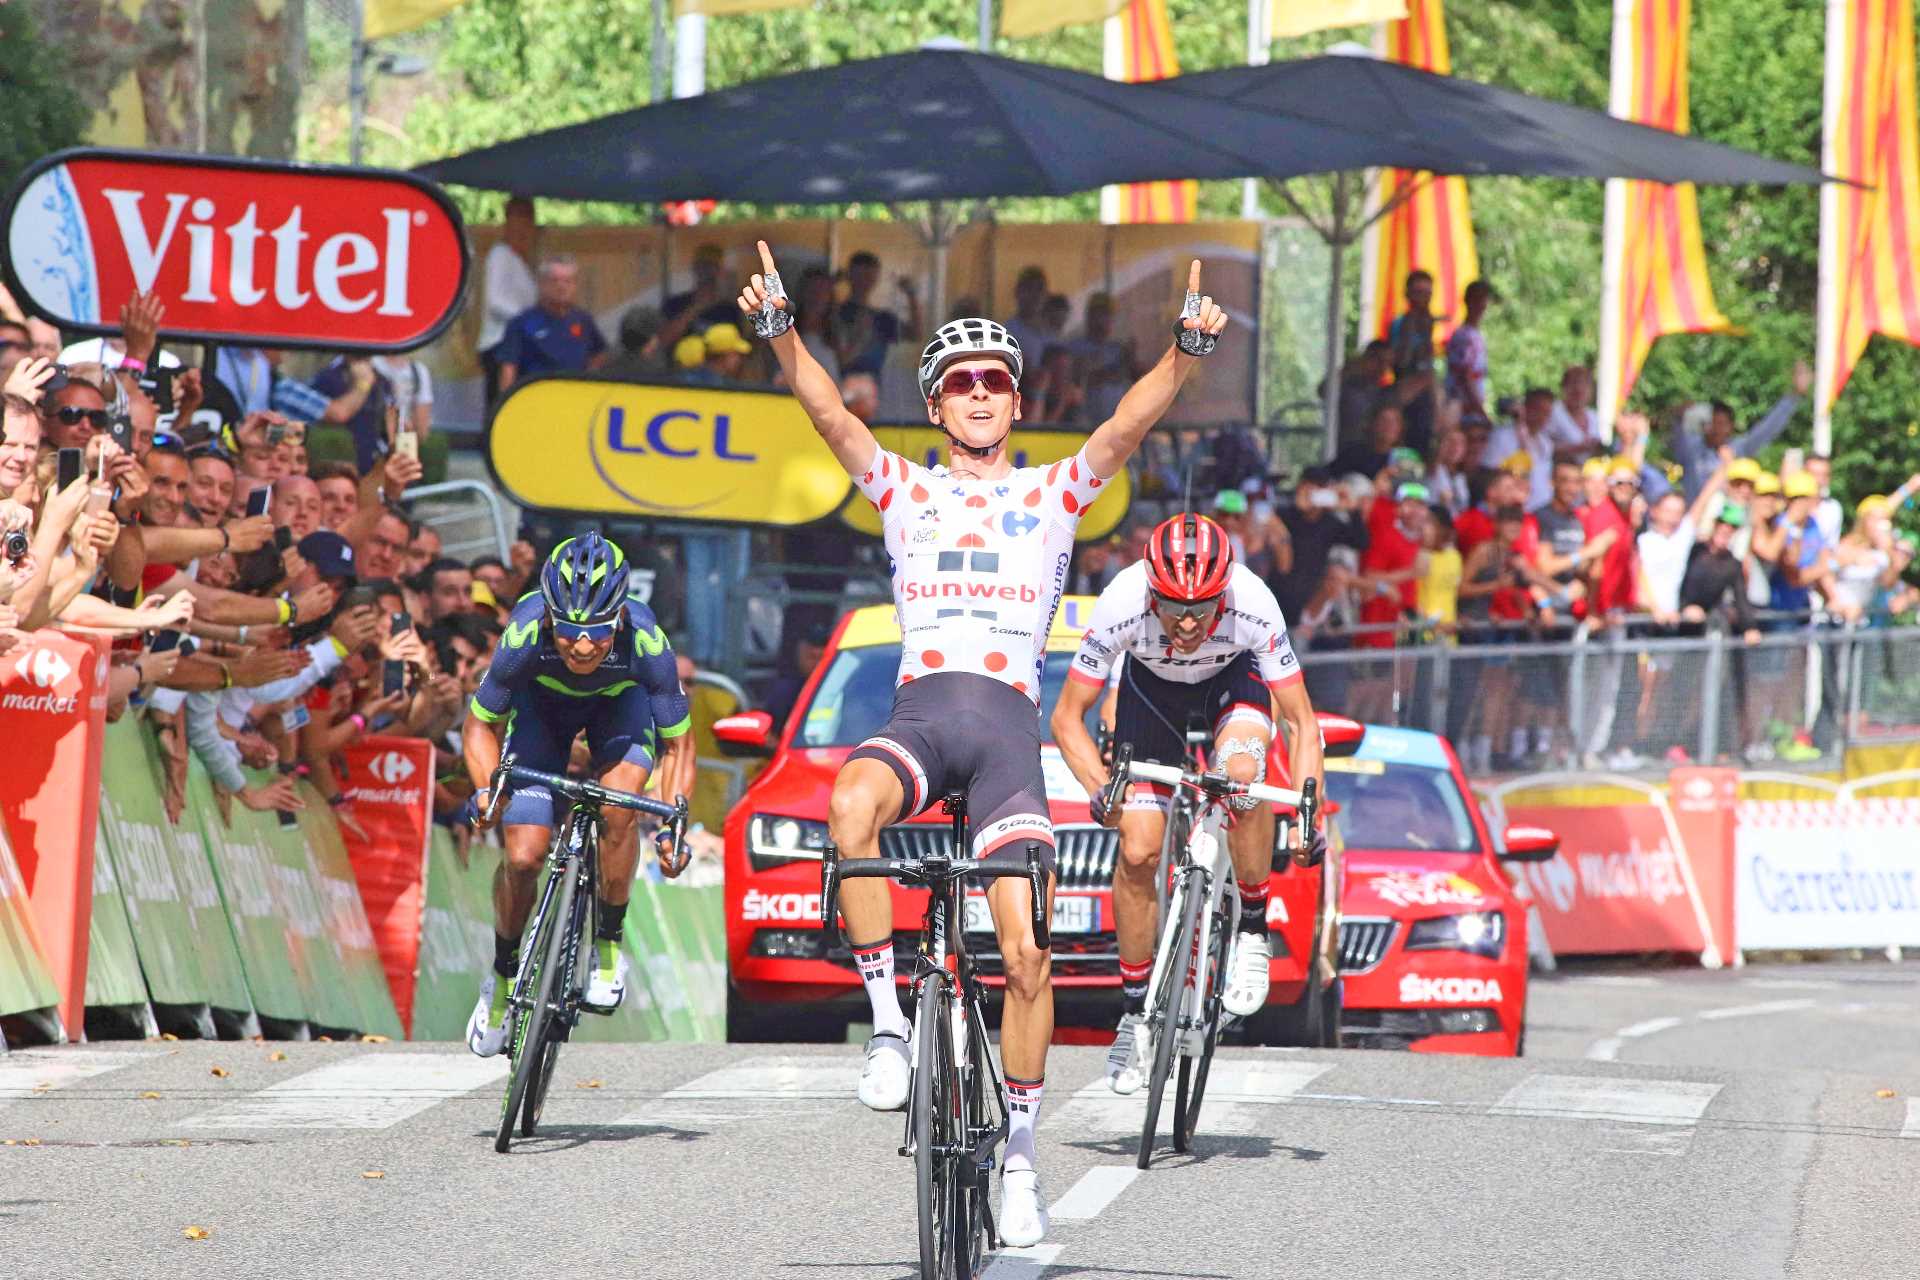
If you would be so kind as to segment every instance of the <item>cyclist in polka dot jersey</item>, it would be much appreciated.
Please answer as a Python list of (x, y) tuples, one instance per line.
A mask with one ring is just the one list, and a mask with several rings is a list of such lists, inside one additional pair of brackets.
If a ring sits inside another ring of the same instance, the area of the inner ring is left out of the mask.
[[(1040, 754), (1038, 661), (1067, 573), (1076, 526), (1104, 482), (1118, 473), (1226, 327), (1226, 312), (1199, 293), (1201, 264), (1194, 260), (1173, 343), (1073, 457), (1043, 468), (1014, 468), (1008, 440), (1022, 409), (1018, 388), (1024, 357), (1016, 340), (993, 320), (961, 319), (940, 327), (922, 354), (918, 379), (929, 419), (950, 441), (946, 466), (927, 469), (882, 449), (866, 425), (845, 408), (836, 383), (801, 344), (770, 250), (759, 243), (763, 268), (740, 294), (739, 306), (759, 336), (769, 339), (789, 385), (833, 455), (881, 514), (904, 643), (892, 715), (879, 733), (852, 752), (836, 779), (829, 805), (830, 835), (844, 858), (878, 857), (880, 831), (958, 790), (966, 795), (976, 857), (1024, 858), (1029, 843), (1043, 847), (1051, 875), (1053, 846)], [(1044, 1237), (1048, 1219), (1034, 1166), (1034, 1138), (1053, 1023), (1050, 959), (1031, 934), (1031, 889), (1023, 877), (993, 880), (987, 896), (1006, 976), (1000, 1055), (1013, 1108), (1005, 1152), (1000, 1234), (1008, 1245), (1029, 1246)], [(872, 1006), (874, 1029), (857, 1094), (876, 1111), (905, 1106), (910, 1069), (909, 1028), (896, 992), (891, 892), (878, 880), (853, 879), (839, 891), (846, 933)]]

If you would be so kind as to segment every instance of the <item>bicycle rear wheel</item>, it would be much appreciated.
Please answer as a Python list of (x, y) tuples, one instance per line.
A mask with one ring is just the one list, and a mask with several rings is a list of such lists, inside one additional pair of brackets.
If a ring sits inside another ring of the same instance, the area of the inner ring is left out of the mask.
[(522, 964), (534, 965), (524, 985), (516, 981), (516, 992), (534, 991), (532, 1006), (521, 1015), (509, 1045), (512, 1066), (508, 1090), (495, 1141), (496, 1152), (507, 1152), (516, 1119), (520, 1116), (543, 1059), (552, 1015), (551, 1006), (559, 984), (558, 971), (563, 937), (570, 931), (575, 882), (570, 857), (555, 874), (563, 877), (546, 912), (539, 917)]
[(1150, 1166), (1160, 1110), (1181, 1036), (1183, 1015), (1187, 1005), (1187, 988), (1193, 963), (1192, 954), (1200, 906), (1191, 874), (1181, 876), (1170, 895), (1171, 916), (1167, 922), (1177, 930), (1167, 962), (1149, 996), (1147, 1021), (1153, 1037), (1154, 1055), (1143, 1127), (1137, 1154), (1137, 1167), (1143, 1170)]
[(1233, 924), (1226, 910), (1214, 911), (1210, 943), (1199, 978), (1200, 1004), (1202, 1015), (1202, 1041), (1199, 1057), (1182, 1057), (1177, 1083), (1172, 1145), (1177, 1152), (1188, 1152), (1197, 1123), (1217, 1042), (1222, 1010), (1222, 991), (1226, 978), (1227, 959)]
[(912, 1079), (910, 1129), (915, 1157), (919, 1247), (922, 1280), (946, 1280), (958, 1274), (956, 1266), (960, 1237), (964, 1234), (967, 1205), (956, 1149), (964, 1139), (962, 1092), (952, 1038), (951, 995), (942, 977), (935, 975), (923, 981), (917, 1005), (915, 1028), (915, 1064)]

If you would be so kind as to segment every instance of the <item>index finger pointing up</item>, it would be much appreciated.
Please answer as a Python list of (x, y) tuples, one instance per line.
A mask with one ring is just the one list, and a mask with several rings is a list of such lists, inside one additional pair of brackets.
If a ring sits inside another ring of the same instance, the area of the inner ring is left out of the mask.
[(1194, 259), (1191, 264), (1186, 292), (1195, 293), (1200, 292), (1201, 265), (1200, 260)]
[(776, 269), (773, 256), (766, 240), (758, 240), (757, 245), (764, 272), (768, 274), (774, 273)]

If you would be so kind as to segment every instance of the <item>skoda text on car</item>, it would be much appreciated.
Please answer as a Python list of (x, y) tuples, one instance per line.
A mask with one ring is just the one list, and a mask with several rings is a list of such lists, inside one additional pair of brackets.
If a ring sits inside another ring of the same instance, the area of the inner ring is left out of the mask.
[[(715, 725), (724, 747), (735, 754), (772, 754), (768, 764), (730, 813), (725, 825), (725, 918), (730, 981), (728, 1023), (730, 1039), (841, 1038), (848, 1020), (865, 1010), (852, 958), (840, 931), (823, 932), (820, 919), (820, 853), (827, 839), (827, 804), (834, 776), (849, 752), (886, 721), (900, 654), (900, 634), (891, 605), (857, 608), (844, 617), (775, 743), (765, 713), (748, 712)], [(1118, 846), (1117, 832), (1090, 824), (1086, 795), (1051, 743), (1042, 748), (1051, 818), (1057, 832), (1059, 872), (1053, 923), (1053, 980), (1063, 1022), (1110, 1026), (1120, 998), (1110, 883)], [(1270, 912), (1276, 944), (1269, 1012), (1281, 1015), (1303, 995), (1320, 894), (1319, 871), (1286, 870), (1277, 875)], [(1049, 634), (1039, 715), (1043, 730), (1095, 601), (1090, 595), (1065, 597)], [(883, 831), (883, 854), (922, 852), (947, 836), (938, 803), (919, 819)], [(969, 949), (991, 981), (998, 983), (998, 955), (983, 898), (968, 906)], [(894, 887), (895, 939), (917, 937), (925, 894)], [(1283, 1016), (1256, 1021), (1256, 1033), (1281, 1035), (1290, 1022)]]
[(1528, 971), (1525, 904), (1516, 898), (1499, 860), (1537, 860), (1553, 856), (1556, 837), (1536, 828), (1509, 827), (1497, 848), (1450, 745), (1434, 734), (1370, 724), (1356, 755), (1326, 761), (1327, 789), (1343, 849), (1339, 954), (1343, 993), (1342, 1040), (1348, 1046), (1508, 1056), (1523, 1050)]

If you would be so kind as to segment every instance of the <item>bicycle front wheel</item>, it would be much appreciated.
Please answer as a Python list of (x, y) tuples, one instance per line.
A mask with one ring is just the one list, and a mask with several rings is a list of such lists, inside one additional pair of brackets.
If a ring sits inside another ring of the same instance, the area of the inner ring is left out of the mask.
[[(522, 966), (533, 965), (523, 980), (516, 981), (516, 995), (533, 994), (531, 1007), (521, 1014), (508, 1047), (512, 1062), (509, 1085), (495, 1142), (496, 1152), (507, 1152), (516, 1120), (521, 1114), (543, 1065), (549, 1036), (555, 998), (561, 994), (559, 977), (565, 937), (570, 931), (576, 885), (570, 860), (554, 873), (563, 877), (546, 912), (540, 914)], [(532, 1136), (532, 1124), (523, 1125), (524, 1136)]]
[(1148, 999), (1147, 1019), (1153, 1041), (1154, 1051), (1145, 1116), (1137, 1156), (1137, 1167), (1143, 1170), (1149, 1168), (1163, 1098), (1182, 1035), (1182, 1023), (1189, 1001), (1188, 987), (1193, 977), (1193, 954), (1201, 902), (1191, 875), (1179, 877), (1170, 896), (1171, 915), (1166, 923), (1175, 929), (1172, 947)]
[(1222, 1011), (1222, 993), (1226, 982), (1228, 953), (1234, 923), (1227, 910), (1214, 912), (1210, 942), (1198, 979), (1202, 1025), (1202, 1043), (1198, 1057), (1187, 1056), (1181, 1059), (1177, 1084), (1173, 1133), (1174, 1150), (1184, 1153), (1189, 1150), (1203, 1100), (1217, 1041)]
[(923, 1280), (946, 1280), (957, 1275), (957, 1244), (966, 1232), (966, 1203), (958, 1153), (964, 1139), (963, 1096), (952, 1037), (951, 993), (938, 975), (925, 978), (918, 998), (915, 1027), (915, 1058), (910, 1103), (910, 1128), (915, 1157), (920, 1262)]
[(587, 904), (580, 900), (577, 882), (566, 887), (567, 910), (559, 917), (561, 926), (552, 933), (554, 945), (546, 967), (551, 976), (551, 986), (543, 981), (543, 1001), (549, 1005), (544, 1041), (539, 1045), (533, 1068), (534, 1073), (522, 1111), (521, 1132), (524, 1138), (535, 1134), (555, 1072), (560, 1049), (569, 1037), (571, 1022), (567, 1007), (574, 995), (577, 974), (581, 961), (582, 940), (586, 932), (585, 912)]

